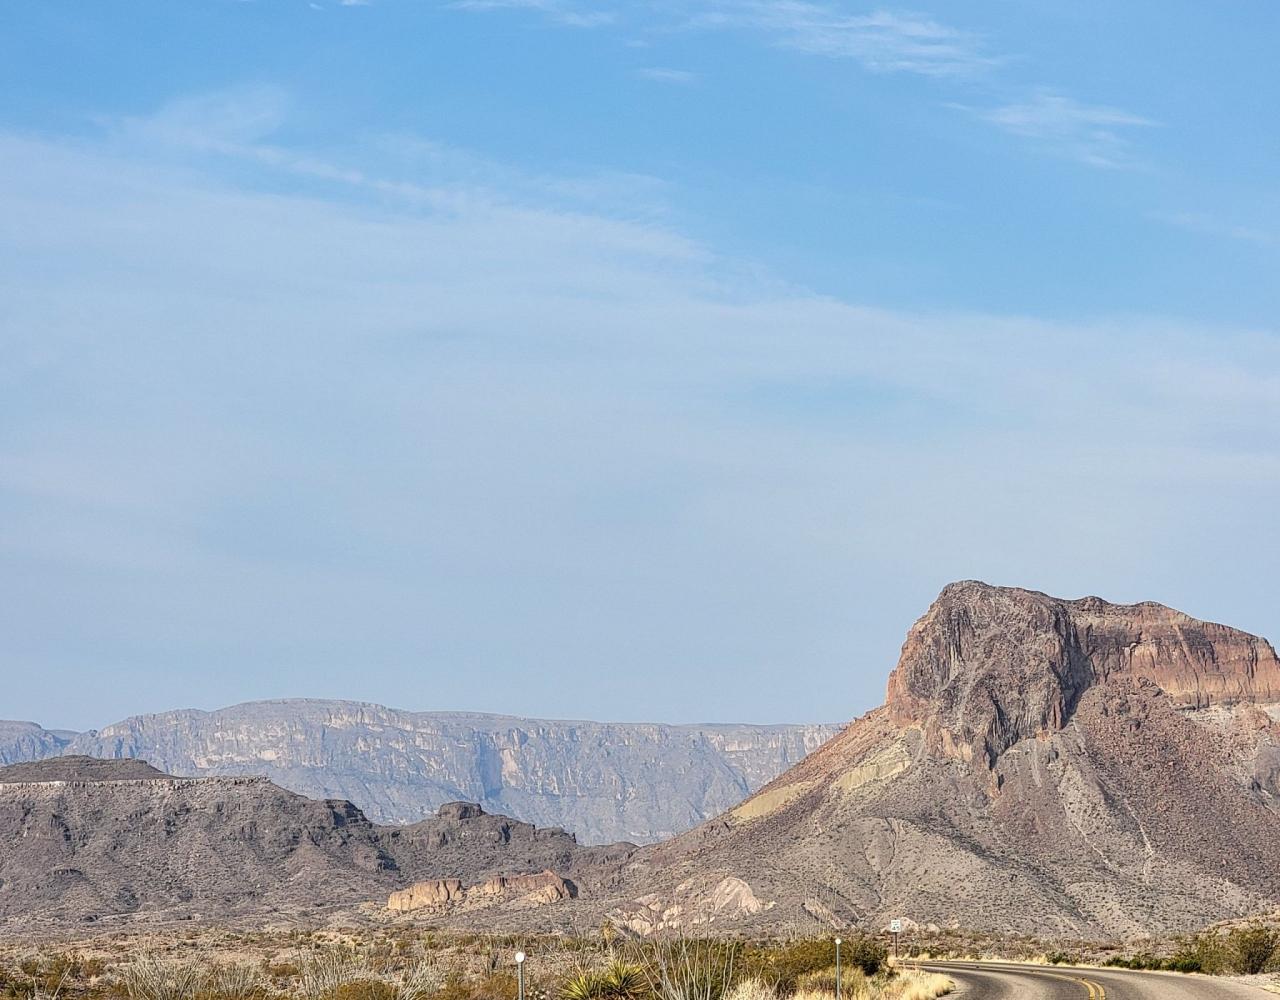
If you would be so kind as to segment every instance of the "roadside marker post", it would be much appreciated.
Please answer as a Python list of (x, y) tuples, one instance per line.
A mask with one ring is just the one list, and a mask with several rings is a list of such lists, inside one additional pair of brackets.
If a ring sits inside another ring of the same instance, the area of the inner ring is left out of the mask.
[(835, 944), (835, 994), (836, 1000), (841, 1000), (841, 965), (840, 956), (841, 938), (836, 937), (834, 942)]
[(518, 1000), (525, 1000), (525, 991), (523, 965), (527, 955), (522, 951), (518, 951), (515, 956), (515, 961), (517, 965), (518, 979)]

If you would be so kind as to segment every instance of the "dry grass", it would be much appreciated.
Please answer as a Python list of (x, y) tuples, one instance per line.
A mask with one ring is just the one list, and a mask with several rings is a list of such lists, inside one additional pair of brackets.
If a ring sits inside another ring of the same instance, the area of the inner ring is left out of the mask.
[[(879, 976), (869, 978), (858, 975), (847, 981), (842, 981), (841, 1000), (934, 1000), (951, 992), (954, 984), (945, 976), (911, 970), (907, 970), (887, 978)], [(725, 1000), (780, 1000), (774, 990), (757, 979), (740, 984)], [(806, 987), (802, 985), (788, 1000), (837, 1000), (833, 990)]]

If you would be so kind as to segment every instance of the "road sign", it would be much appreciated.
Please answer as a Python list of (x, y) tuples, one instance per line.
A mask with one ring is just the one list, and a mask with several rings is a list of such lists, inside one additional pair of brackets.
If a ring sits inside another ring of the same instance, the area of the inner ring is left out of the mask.
[(902, 930), (902, 920), (897, 918), (890, 920), (889, 929), (891, 934), (900, 934)]

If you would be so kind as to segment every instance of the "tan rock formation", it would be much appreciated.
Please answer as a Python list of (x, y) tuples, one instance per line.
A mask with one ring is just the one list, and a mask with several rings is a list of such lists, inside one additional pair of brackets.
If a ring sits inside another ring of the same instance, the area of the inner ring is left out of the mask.
[(494, 876), (476, 885), (464, 887), (459, 879), (434, 880), (417, 883), (404, 890), (392, 893), (388, 899), (388, 909), (401, 913), (424, 909), (447, 907), (451, 905), (467, 905), (472, 906), (517, 900), (534, 905), (542, 905), (573, 897), (577, 893), (573, 884), (548, 869), (539, 873), (510, 876)]
[(388, 900), (388, 909), (398, 912), (407, 912), (424, 908), (438, 907), (461, 899), (464, 893), (460, 879), (444, 879), (419, 882), (404, 890), (391, 893)]

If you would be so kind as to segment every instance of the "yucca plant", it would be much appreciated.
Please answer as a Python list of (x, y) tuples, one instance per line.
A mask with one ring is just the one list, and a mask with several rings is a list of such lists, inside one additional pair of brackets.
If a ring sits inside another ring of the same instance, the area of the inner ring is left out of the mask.
[(557, 993), (559, 1000), (598, 1000), (602, 996), (603, 976), (598, 971), (590, 970), (581, 970), (563, 983)]
[(606, 991), (604, 995), (611, 1000), (644, 1000), (650, 993), (648, 978), (644, 969), (639, 966), (618, 960), (611, 963), (604, 973), (603, 978)]
[(651, 993), (648, 976), (642, 967), (621, 961), (615, 961), (603, 970), (581, 970), (564, 983), (558, 992), (559, 1000), (647, 1000)]

